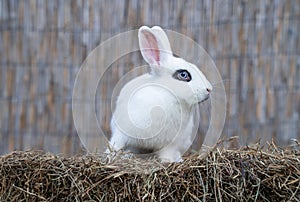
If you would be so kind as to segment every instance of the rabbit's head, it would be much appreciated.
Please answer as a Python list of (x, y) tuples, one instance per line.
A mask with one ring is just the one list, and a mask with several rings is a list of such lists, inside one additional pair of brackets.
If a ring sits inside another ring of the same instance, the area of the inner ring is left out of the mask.
[(201, 71), (193, 64), (188, 62), (181, 58), (175, 57), (172, 52), (168, 38), (166, 34), (160, 27), (156, 26), (150, 28), (146, 26), (142, 26), (139, 30), (138, 36), (141, 53), (144, 59), (150, 66), (152, 71), (151, 74), (156, 78), (156, 82), (166, 86), (172, 90), (175, 94), (178, 99), (190, 105), (193, 105), (201, 102), (207, 99), (209, 95), (212, 90), (212, 86)]

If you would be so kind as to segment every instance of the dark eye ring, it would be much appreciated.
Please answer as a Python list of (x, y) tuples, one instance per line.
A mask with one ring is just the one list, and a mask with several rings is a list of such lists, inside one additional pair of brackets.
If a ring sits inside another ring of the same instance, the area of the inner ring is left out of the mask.
[(187, 70), (181, 69), (177, 70), (173, 75), (173, 78), (178, 79), (176, 80), (184, 81), (188, 82), (192, 80), (190, 79), (192, 79), (190, 74)]

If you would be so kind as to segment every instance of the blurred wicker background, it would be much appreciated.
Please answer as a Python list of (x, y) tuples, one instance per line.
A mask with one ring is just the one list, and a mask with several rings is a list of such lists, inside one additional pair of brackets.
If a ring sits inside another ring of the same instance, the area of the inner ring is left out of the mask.
[[(33, 0), (0, 0), (0, 154), (15, 150), (38, 149), (71, 155), (80, 152), (82, 148), (73, 123), (72, 114), (72, 88), (80, 66), (90, 52), (103, 41), (119, 33), (138, 28), (142, 25), (159, 25), (164, 28), (176, 31), (192, 38), (208, 52), (215, 62), (224, 80), (228, 102), (227, 117), (223, 137), (239, 136), (238, 144), (244, 145), (273, 138), (279, 145), (288, 145), (290, 139), (300, 139), (300, 0), (285, 1), (257, 0), (252, 1), (232, 0), (201, 1), (196, 0), (178, 1), (168, 0), (164, 1), (154, 0), (105, 1), (91, 0), (55, 0), (51, 1)], [(118, 70), (112, 72), (101, 92), (103, 97), (108, 100), (115, 83), (131, 68), (140, 63), (141, 56), (137, 54), (125, 59), (126, 63), (118, 66)], [(109, 121), (110, 110), (107, 103), (101, 103), (101, 116), (106, 117), (103, 123), (103, 129), (109, 133)]]

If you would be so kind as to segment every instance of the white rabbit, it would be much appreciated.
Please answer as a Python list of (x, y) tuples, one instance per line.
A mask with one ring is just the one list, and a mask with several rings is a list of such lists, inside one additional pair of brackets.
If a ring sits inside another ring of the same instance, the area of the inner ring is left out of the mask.
[(138, 153), (148, 153), (155, 152), (163, 161), (172, 162), (177, 162), (182, 161), (182, 154), (189, 148), (192, 143), (193, 123), (194, 116), (192, 112), (193, 106), (207, 99), (212, 90), (212, 86), (200, 70), (195, 65), (188, 62), (181, 58), (173, 56), (168, 38), (166, 34), (160, 27), (156, 26), (150, 28), (146, 26), (142, 26), (139, 30), (138, 35), (140, 49), (144, 60), (151, 66), (151, 72), (140, 76), (127, 83), (122, 89), (118, 97), (115, 110), (111, 122), (112, 136), (110, 142), (112, 150), (117, 151), (123, 149)]

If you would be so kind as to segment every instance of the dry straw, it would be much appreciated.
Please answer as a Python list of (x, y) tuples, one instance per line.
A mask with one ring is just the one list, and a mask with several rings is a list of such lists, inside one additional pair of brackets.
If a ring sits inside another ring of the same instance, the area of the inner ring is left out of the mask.
[(51, 154), (34, 151), (22, 152), (14, 152), (0, 158), (0, 201), (177, 201), (181, 200), (190, 201), (300, 201), (300, 153), (298, 149), (280, 149), (271, 144), (269, 148), (263, 150), (258, 147), (249, 147), (236, 150), (217, 149), (209, 154), (205, 159), (199, 159), (194, 155), (186, 158), (183, 163), (163, 164), (154, 159), (126, 158), (115, 157), (109, 158), (105, 156), (93, 155), (80, 156), (69, 158)]

